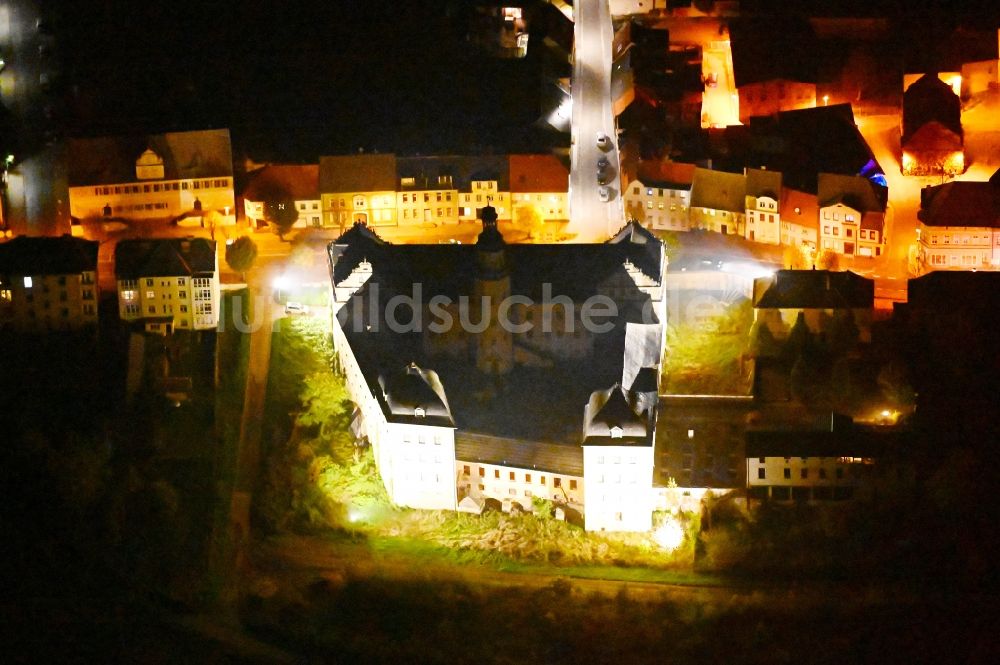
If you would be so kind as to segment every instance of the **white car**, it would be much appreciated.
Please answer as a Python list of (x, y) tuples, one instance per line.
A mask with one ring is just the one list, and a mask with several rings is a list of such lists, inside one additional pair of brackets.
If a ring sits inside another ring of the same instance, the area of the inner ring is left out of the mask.
[(610, 140), (608, 136), (603, 132), (598, 132), (597, 137), (597, 145), (601, 150), (607, 150), (610, 146)]
[(309, 313), (309, 309), (308, 305), (302, 304), (303, 303), (288, 301), (285, 306), (285, 315), (294, 315), (307, 314)]
[(602, 202), (608, 202), (610, 199), (610, 189), (606, 186), (601, 186), (598, 191), (599, 193), (599, 197)]

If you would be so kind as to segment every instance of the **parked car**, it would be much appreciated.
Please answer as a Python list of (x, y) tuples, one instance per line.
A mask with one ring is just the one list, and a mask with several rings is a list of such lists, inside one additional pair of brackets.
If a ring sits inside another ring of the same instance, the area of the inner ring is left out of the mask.
[(606, 186), (601, 186), (598, 191), (601, 202), (608, 202), (610, 199), (610, 189)]
[(610, 140), (608, 136), (603, 132), (598, 132), (597, 137), (597, 146), (603, 150), (607, 150), (610, 146)]
[(604, 185), (608, 184), (608, 180), (609, 180), (607, 171), (603, 169), (597, 170), (597, 181), (599, 185)]
[(300, 315), (309, 313), (309, 306), (298, 302), (288, 301), (285, 306), (285, 315)]
[(609, 162), (606, 156), (601, 156), (598, 160), (597, 164), (599, 169), (604, 169), (609, 166)]

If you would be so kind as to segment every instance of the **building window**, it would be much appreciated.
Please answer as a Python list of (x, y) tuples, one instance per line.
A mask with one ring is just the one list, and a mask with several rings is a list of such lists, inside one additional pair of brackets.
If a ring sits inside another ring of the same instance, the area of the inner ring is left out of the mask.
[(800, 478), (803, 479), (807, 479), (808, 477), (808, 470), (807, 468), (804, 468), (800, 469)]
[(486, 470), (482, 467), (479, 467), (478, 472), (479, 477), (484, 477), (485, 471)]
[(556, 488), (560, 488), (561, 486), (561, 478), (557, 477), (553, 477), (553, 487)]
[(531, 483), (531, 475), (529, 474), (525, 474), (525, 482), (527, 483)]
[(463, 475), (465, 476), (469, 476), (471, 471), (470, 466), (466, 465), (464, 465), (463, 470)]
[(511, 471), (510, 473), (509, 471), (509, 480), (511, 481), (515, 481), (515, 472)]
[(790, 468), (786, 467), (783, 470), (783, 476), (786, 480), (791, 478), (791, 472)]
[(570, 489), (574, 491), (577, 487), (577, 482), (575, 479), (571, 479), (570, 482)]
[(26, 276), (23, 278), (23, 282), (24, 288), (32, 288), (33, 282), (33, 281), (31, 276)]
[(499, 469), (495, 469), (494, 474), (495, 479), (499, 479), (500, 477), (500, 473)]

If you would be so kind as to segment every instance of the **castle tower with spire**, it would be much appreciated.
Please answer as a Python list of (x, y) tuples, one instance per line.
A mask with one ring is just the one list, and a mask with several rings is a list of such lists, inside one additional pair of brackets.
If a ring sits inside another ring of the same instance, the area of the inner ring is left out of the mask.
[(497, 212), (492, 206), (485, 206), (481, 213), (483, 229), (476, 242), (477, 268), (469, 321), (474, 325), (485, 325), (485, 329), (471, 336), (472, 351), (478, 371), (494, 375), (504, 375), (513, 368), (514, 360), (512, 333), (501, 325), (498, 317), (500, 306), (511, 294), (511, 285), (507, 262), (506, 244), (497, 227)]

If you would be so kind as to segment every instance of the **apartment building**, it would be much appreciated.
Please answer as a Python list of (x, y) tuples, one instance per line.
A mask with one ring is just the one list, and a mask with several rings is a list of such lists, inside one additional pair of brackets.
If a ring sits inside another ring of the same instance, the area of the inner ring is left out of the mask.
[(58, 237), (33, 237), (21, 236), (0, 244), (0, 327), (22, 332), (43, 332), (59, 330), (75, 330), (97, 326), (99, 294), (97, 280), (99, 243), (65, 236)]
[(171, 239), (123, 240), (118, 243), (115, 250), (115, 274), (117, 286), (120, 318), (127, 323), (141, 324), (148, 333), (169, 334), (178, 330), (208, 330), (217, 328), (220, 314), (220, 291), (218, 257), (214, 242), (200, 238)]

